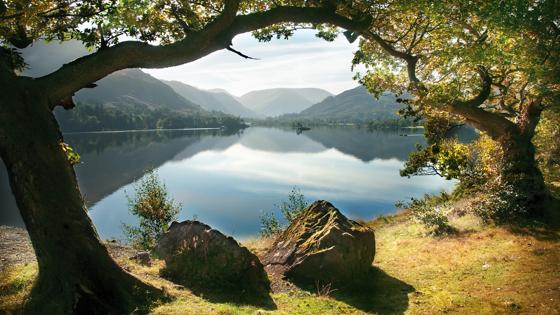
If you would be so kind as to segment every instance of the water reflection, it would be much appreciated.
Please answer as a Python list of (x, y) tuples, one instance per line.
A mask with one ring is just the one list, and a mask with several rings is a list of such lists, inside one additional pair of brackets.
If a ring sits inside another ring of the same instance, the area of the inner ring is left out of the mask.
[[(436, 177), (402, 178), (397, 174), (402, 162), (417, 143), (424, 143), (423, 137), (403, 137), (394, 132), (372, 132), (350, 128), (317, 128), (298, 135), (293, 131), (269, 128), (249, 128), (242, 133), (226, 135), (216, 131), (169, 131), (102, 134), (78, 134), (66, 135), (66, 140), (81, 154), (83, 163), (76, 167), (81, 189), (90, 208), (90, 215), (102, 237), (121, 237), (120, 226), (122, 222), (133, 224), (136, 220), (127, 213), (125, 191), (132, 191), (131, 183), (140, 177), (145, 169), (155, 166), (174, 198), (183, 204), (180, 219), (196, 217), (229, 234), (241, 237), (257, 234), (259, 228), (259, 216), (262, 210), (267, 210), (285, 198), (288, 191), (294, 186), (298, 186), (308, 199), (328, 199), (351, 217), (368, 219), (380, 213), (392, 212), (396, 200), (449, 188), (453, 184)], [(0, 224), (22, 225), (8, 190), (5, 169), (1, 167), (0, 172)]]

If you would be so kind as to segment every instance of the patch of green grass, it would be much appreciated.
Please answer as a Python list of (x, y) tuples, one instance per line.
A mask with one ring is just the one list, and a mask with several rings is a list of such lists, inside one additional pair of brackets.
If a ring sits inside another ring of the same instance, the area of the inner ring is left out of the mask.
[(0, 311), (15, 312), (20, 309), (23, 302), (30, 290), (37, 274), (37, 263), (21, 265), (16, 265), (0, 272)]
[[(141, 266), (123, 256), (116, 259), (120, 265), (144, 281), (158, 287), (163, 287), (171, 295), (175, 297), (173, 301), (157, 306), (152, 310), (153, 314), (364, 314), (436, 314), (440, 313), (471, 314), (559, 314), (560, 309), (560, 231), (539, 226), (535, 228), (529, 226), (519, 229), (481, 225), (480, 221), (469, 215), (449, 220), (459, 232), (450, 236), (436, 237), (426, 236), (425, 226), (415, 223), (405, 214), (375, 220), (369, 223), (376, 229), (376, 256), (372, 273), (364, 276), (362, 286), (343, 288), (324, 294), (317, 294), (316, 290), (305, 291), (297, 289), (293, 291), (271, 294), (275, 307), (269, 309), (231, 303), (214, 303), (158, 276), (165, 263), (156, 259), (151, 267)], [(16, 266), (0, 274), (0, 310), (12, 311), (17, 309), (29, 291), (36, 275), (36, 264)], [(272, 240), (253, 240), (245, 244), (253, 250), (263, 252)]]

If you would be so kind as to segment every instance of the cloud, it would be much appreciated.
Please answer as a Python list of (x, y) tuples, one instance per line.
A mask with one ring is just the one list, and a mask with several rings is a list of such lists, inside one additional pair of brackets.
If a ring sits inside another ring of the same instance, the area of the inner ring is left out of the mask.
[(334, 42), (327, 42), (314, 36), (314, 31), (301, 31), (289, 40), (276, 40), (266, 43), (260, 43), (249, 34), (243, 34), (235, 38), (233, 42), (234, 48), (260, 60), (246, 60), (226, 50), (216, 52), (191, 63), (175, 67), (163, 69), (145, 69), (145, 71), (158, 78), (168, 80), (175, 80), (205, 89), (218, 88), (223, 88), (236, 95), (241, 95), (252, 90), (281, 87), (317, 87), (325, 89), (333, 93), (338, 93), (356, 86), (357, 82), (352, 79), (353, 75), (350, 69), (353, 52), (357, 50), (357, 43), (350, 44), (342, 37), (337, 38)]

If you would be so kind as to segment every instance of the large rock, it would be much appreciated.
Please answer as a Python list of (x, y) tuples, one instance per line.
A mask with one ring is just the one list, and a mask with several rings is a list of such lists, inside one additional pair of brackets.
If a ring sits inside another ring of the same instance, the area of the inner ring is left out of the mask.
[(262, 265), (257, 257), (246, 248), (240, 246), (232, 237), (227, 237), (218, 231), (213, 229), (209, 226), (197, 221), (186, 221), (179, 223), (173, 222), (168, 231), (160, 238), (154, 253), (166, 261), (166, 267), (161, 271), (162, 275), (174, 282), (204, 293), (214, 291), (239, 293), (250, 297), (267, 296), (270, 290), (270, 283)]
[(307, 207), (275, 242), (269, 252), (265, 256), (262, 262), (270, 268), (284, 267), (284, 274), (289, 278), (303, 282), (330, 284), (339, 284), (358, 279), (369, 271), (371, 267), (375, 253), (375, 239), (373, 230), (347, 218), (329, 202), (320, 200), (315, 202)]

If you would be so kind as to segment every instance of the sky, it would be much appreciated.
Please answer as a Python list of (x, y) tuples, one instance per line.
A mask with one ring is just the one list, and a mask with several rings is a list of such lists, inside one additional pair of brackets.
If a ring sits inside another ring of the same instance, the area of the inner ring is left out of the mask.
[[(159, 79), (179, 81), (203, 89), (224, 89), (237, 96), (255, 90), (283, 87), (314, 87), (324, 89), (334, 94), (356, 87), (358, 83), (354, 80), (351, 65), (353, 54), (358, 48), (358, 41), (351, 44), (341, 35), (333, 42), (328, 42), (315, 36), (315, 30), (299, 30), (288, 40), (280, 40), (274, 39), (270, 42), (260, 43), (248, 33), (235, 37), (232, 44), (235, 49), (259, 60), (248, 60), (224, 49), (190, 63), (179, 66), (162, 69), (141, 69)], [(61, 44), (54, 42), (47, 44), (40, 42), (23, 50), (23, 54), (30, 67), (24, 74), (37, 77), (47, 74), (57, 69), (63, 64), (89, 53), (78, 41), (68, 41)]]
[(212, 89), (217, 88), (224, 89), (233, 94), (239, 96), (250, 91), (270, 88), (285, 87), (314, 87), (324, 89), (334, 94), (356, 87), (358, 83), (352, 79), (351, 64), (353, 52), (357, 50), (358, 41), (351, 44), (341, 35), (333, 42), (328, 42), (314, 36), (315, 32), (311, 30), (301, 30), (288, 40), (276, 40), (266, 43), (260, 43), (248, 33), (237, 36), (233, 41), (233, 48), (259, 60), (247, 60), (227, 50), (218, 51), (196, 61), (179, 66), (162, 69), (141, 69), (159, 79), (179, 81), (203, 89)]

